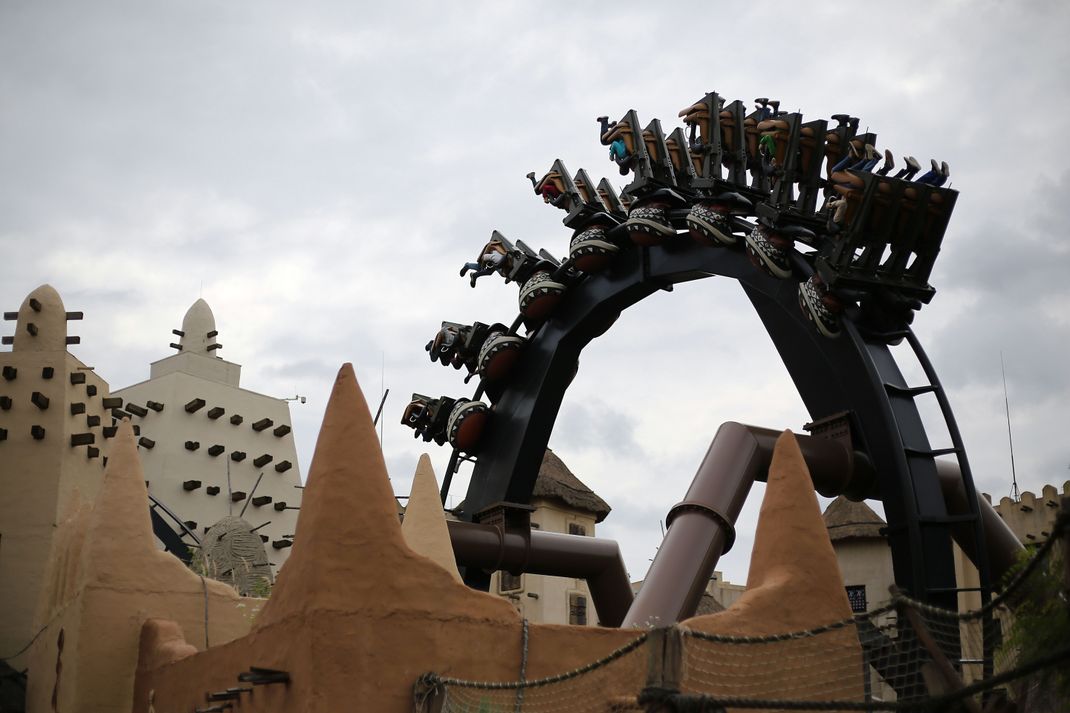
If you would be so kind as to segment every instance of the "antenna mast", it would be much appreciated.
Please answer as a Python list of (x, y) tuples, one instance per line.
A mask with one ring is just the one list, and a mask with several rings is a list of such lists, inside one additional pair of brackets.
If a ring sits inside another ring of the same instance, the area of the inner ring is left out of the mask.
[(1010, 415), (1009, 410), (1009, 402), (1003, 354), (1000, 350), (1001, 366), (1005, 399), (1005, 410), (1007, 423), (1008, 437), (1012, 475), (1012, 497), (1016, 502), (1020, 500), (1020, 491), (1016, 480), (1016, 476)]

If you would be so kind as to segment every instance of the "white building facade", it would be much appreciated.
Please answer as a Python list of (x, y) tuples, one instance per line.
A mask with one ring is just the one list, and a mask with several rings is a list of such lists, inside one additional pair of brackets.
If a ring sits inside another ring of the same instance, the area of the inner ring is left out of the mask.
[(275, 572), (286, 561), (295, 528), (302, 492), (288, 403), (281, 399), (240, 388), (240, 365), (220, 359), (214, 315), (205, 301), (200, 299), (186, 312), (179, 334), (178, 353), (150, 364), (150, 379), (112, 392), (123, 399), (123, 409), (140, 428), (139, 450), (150, 493), (200, 535), (225, 516), (241, 516), (255, 527), (266, 545), (268, 556)]

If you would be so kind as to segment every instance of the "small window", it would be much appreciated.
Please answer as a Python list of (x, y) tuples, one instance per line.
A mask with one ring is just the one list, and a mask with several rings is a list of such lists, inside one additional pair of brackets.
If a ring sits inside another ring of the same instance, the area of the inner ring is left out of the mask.
[(569, 624), (582, 626), (587, 624), (587, 597), (581, 594), (575, 593), (569, 593)]
[(571, 522), (568, 526), (568, 534), (573, 535), (586, 536), (586, 526), (575, 522)]
[(848, 585), (846, 589), (852, 612), (857, 613), (864, 613), (868, 610), (865, 585)]
[(522, 575), (514, 575), (504, 570), (500, 572), (499, 589), (501, 593), (516, 591), (523, 589)]

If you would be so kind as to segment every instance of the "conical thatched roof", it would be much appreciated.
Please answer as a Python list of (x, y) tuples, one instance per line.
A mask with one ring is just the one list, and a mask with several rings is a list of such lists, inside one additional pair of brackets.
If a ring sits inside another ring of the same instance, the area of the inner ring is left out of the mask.
[(887, 525), (876, 513), (863, 502), (854, 502), (841, 495), (836, 498), (826, 509), (823, 516), (831, 541), (851, 539), (880, 538), (884, 537), (879, 530)]
[(545, 453), (533, 491), (533, 498), (538, 497), (549, 499), (557, 499), (574, 508), (592, 513), (596, 516), (596, 523), (604, 520), (611, 510), (610, 506), (575, 476), (561, 460), (548, 448)]

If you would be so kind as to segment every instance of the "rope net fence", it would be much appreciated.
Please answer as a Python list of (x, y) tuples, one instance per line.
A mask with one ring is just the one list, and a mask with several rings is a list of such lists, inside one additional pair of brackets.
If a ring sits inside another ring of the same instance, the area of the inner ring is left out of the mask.
[(917, 711), (950, 711), (966, 713), (1066, 713), (1070, 707), (1070, 573), (1056, 544), (1070, 528), (1070, 510), (1061, 514), (1048, 540), (1017, 568), (999, 595), (982, 606), (979, 592), (960, 592), (960, 612), (938, 609), (893, 590), (891, 601), (870, 611), (811, 630), (764, 636), (727, 636), (680, 626), (638, 633), (636, 640), (581, 668), (544, 678), (507, 682), (470, 681), (425, 674), (415, 686), (417, 713), (504, 713), (576, 711), (669, 711), (713, 713), (736, 710)]

